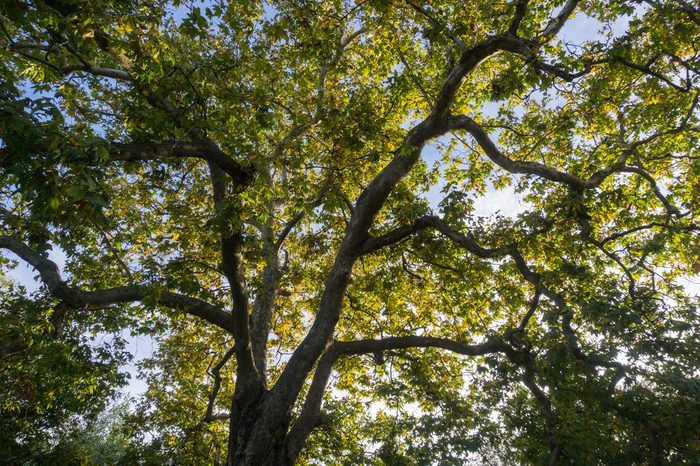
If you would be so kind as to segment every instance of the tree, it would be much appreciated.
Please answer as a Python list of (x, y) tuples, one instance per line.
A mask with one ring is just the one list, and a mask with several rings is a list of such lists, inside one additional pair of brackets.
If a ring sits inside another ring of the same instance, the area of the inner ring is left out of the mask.
[[(61, 310), (49, 311), (54, 301), (44, 296), (28, 296), (25, 290), (8, 280), (0, 289), (1, 308), (0, 315), (0, 373), (3, 383), (0, 399), (2, 408), (0, 419), (0, 450), (3, 464), (83, 464), (79, 455), (104, 458), (112, 445), (106, 441), (100, 444), (91, 432), (100, 433), (105, 431), (96, 420), (121, 386), (125, 385), (127, 377), (118, 370), (129, 358), (122, 339), (116, 338), (110, 341), (90, 342), (79, 317), (74, 318), (70, 324), (61, 326), (60, 337), (56, 329)], [(82, 424), (88, 424), (83, 433), (77, 427)]]
[[(700, 9), (686, 1), (405, 2), (401, 1), (207, 2), (202, 4), (156, 1), (13, 0), (2, 7), (1, 161), (3, 201), (1, 247), (36, 269), (42, 281), (46, 344), (60, 340), (62, 327), (81, 332), (126, 329), (155, 337), (159, 348), (142, 368), (151, 384), (133, 421), (136, 461), (283, 465), (295, 463), (452, 464), (495, 460), (507, 464), (687, 464), (700, 454), (697, 303), (679, 281), (698, 272), (698, 105)], [(3, 364), (38, 363), (21, 331), (22, 307), (12, 307), (13, 320), (3, 321)], [(526, 208), (515, 215), (478, 216), (474, 208), (499, 189), (512, 189)], [(62, 272), (46, 255), (53, 246), (68, 259)], [(575, 25), (601, 26), (576, 36)]]

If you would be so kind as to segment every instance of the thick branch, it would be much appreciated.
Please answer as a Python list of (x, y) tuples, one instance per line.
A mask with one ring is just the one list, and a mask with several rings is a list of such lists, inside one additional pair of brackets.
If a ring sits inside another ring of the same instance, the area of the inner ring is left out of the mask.
[(95, 76), (106, 77), (124, 81), (133, 81), (133, 78), (125, 71), (113, 68), (108, 68), (87, 64), (77, 65), (58, 66), (57, 68), (60, 73), (67, 75), (79, 72), (83, 72)]
[(543, 40), (549, 40), (554, 36), (562, 29), (566, 22), (571, 17), (579, 2), (579, 0), (567, 0), (567, 1), (558, 14), (552, 19), (541, 33), (539, 37)]
[(109, 145), (110, 159), (115, 160), (127, 161), (150, 160), (158, 160), (170, 158), (198, 158), (214, 164), (231, 177), (234, 182), (241, 184), (246, 184), (252, 179), (252, 168), (244, 167), (212, 143), (204, 143), (173, 141), (153, 143), (113, 143)]
[(328, 347), (319, 361), (302, 409), (288, 437), (288, 452), (290, 458), (295, 458), (298, 454), (312, 430), (321, 422), (321, 407), (324, 393), (335, 362), (341, 356), (373, 353), (391, 350), (396, 350), (414, 348), (438, 348), (469, 356), (476, 356), (510, 351), (509, 347), (499, 339), (492, 339), (480, 344), (467, 344), (445, 338), (411, 335), (413, 336), (391, 337), (376, 340), (372, 339), (352, 341), (336, 341)]
[[(244, 391), (260, 384), (260, 375), (256, 367), (253, 356), (250, 339), (249, 312), (249, 297), (243, 272), (243, 234), (239, 231), (226, 231), (226, 227), (222, 227), (220, 238), (220, 250), (223, 272), (229, 285), (233, 304), (234, 335), (238, 368), (238, 381), (235, 392)], [(217, 215), (223, 215), (226, 208), (227, 188), (227, 180), (222, 170), (214, 162), (209, 162), (213, 194), (214, 208)], [(233, 219), (235, 223), (239, 219)]]
[(489, 159), (505, 170), (511, 173), (534, 175), (555, 182), (565, 184), (575, 190), (580, 191), (596, 188), (611, 175), (615, 173), (628, 172), (635, 173), (648, 180), (654, 192), (669, 212), (678, 216), (678, 212), (659, 191), (652, 177), (640, 169), (626, 165), (627, 158), (639, 147), (649, 143), (663, 136), (677, 133), (685, 129), (683, 125), (665, 131), (661, 131), (628, 145), (621, 153), (616, 162), (595, 172), (587, 179), (578, 177), (569, 173), (561, 171), (538, 162), (513, 160), (502, 153), (483, 128), (483, 127), (467, 116), (462, 115), (449, 118), (449, 125), (451, 130), (464, 130), (472, 135)]
[(516, 35), (521, 24), (527, 12), (528, 0), (518, 0), (516, 4), (515, 14), (508, 29), (508, 33)]
[(214, 305), (193, 297), (167, 291), (161, 291), (157, 285), (132, 285), (103, 290), (85, 291), (67, 285), (62, 279), (57, 265), (16, 238), (9, 236), (0, 236), (0, 248), (6, 249), (14, 253), (33, 267), (39, 272), (41, 279), (52, 295), (71, 308), (89, 308), (102, 307), (113, 304), (141, 301), (152, 299), (159, 304), (180, 310), (191, 315), (201, 318), (229, 332), (233, 332), (233, 319), (231, 315)]
[(536, 287), (534, 296), (531, 300), (529, 305), (528, 310), (522, 319), (517, 329), (522, 332), (525, 331), (529, 321), (537, 310), (539, 302), (541, 295), (541, 289), (538, 287)]
[(301, 411), (290, 431), (287, 438), (287, 447), (288, 457), (292, 460), (297, 457), (311, 432), (322, 422), (321, 408), (324, 395), (334, 364), (341, 354), (337, 349), (337, 345), (331, 345), (323, 354), (318, 363)]
[(367, 240), (364, 244), (361, 253), (363, 255), (373, 252), (377, 250), (400, 242), (418, 232), (430, 226), (430, 217), (420, 217), (413, 222), (413, 224), (401, 226), (382, 235), (377, 237), (373, 237)]
[[(389, 164), (367, 185), (358, 198), (343, 240), (327, 278), (318, 311), (311, 328), (301, 344), (297, 347), (272, 390), (263, 415), (271, 429), (277, 429), (279, 424), (284, 423), (308, 375), (331, 339), (340, 315), (343, 300), (354, 264), (363, 252), (363, 245), (368, 239), (368, 233), (376, 215), (383, 206), (392, 190), (409, 172), (419, 159), (424, 145), (429, 141), (453, 129), (450, 124), (450, 108), (464, 79), (484, 60), (501, 50), (518, 51), (523, 48), (522, 41), (516, 37), (495, 35), (464, 51), (460, 59), (447, 75), (429, 115), (410, 130)], [(565, 22), (569, 14), (558, 17), (561, 23)]]
[(560, 171), (538, 162), (534, 162), (513, 160), (503, 154), (491, 139), (483, 128), (468, 116), (456, 116), (451, 118), (450, 125), (452, 129), (466, 131), (472, 135), (489, 159), (502, 168), (511, 173), (536, 175), (554, 182), (562, 183), (578, 190), (588, 189), (599, 185), (609, 175), (623, 164), (616, 164), (596, 173), (587, 181), (565, 172)]
[(503, 342), (498, 339), (492, 339), (480, 344), (467, 344), (446, 338), (410, 335), (412, 336), (392, 337), (376, 340), (372, 339), (352, 341), (339, 341), (335, 343), (337, 350), (342, 354), (361, 354), (372, 353), (382, 351), (413, 348), (438, 348), (448, 350), (459, 354), (471, 356), (476, 356), (500, 352), (505, 352), (507, 347)]
[[(220, 149), (214, 144), (209, 142), (205, 143), (178, 141), (169, 141), (165, 142), (141, 143), (110, 143), (107, 147), (110, 161), (137, 161), (166, 160), (172, 158), (198, 158), (214, 164), (230, 177), (237, 185), (246, 186), (251, 182), (254, 174), (252, 167), (242, 165)], [(0, 148), (0, 165), (10, 151), (6, 148)], [(39, 150), (46, 150), (45, 146), (40, 143), (35, 147)]]
[(452, 70), (445, 81), (430, 115), (424, 120), (409, 131), (400, 149), (396, 151), (393, 159), (362, 192), (358, 199), (345, 236), (327, 279), (317, 316), (307, 336), (293, 354), (273, 390), (278, 402), (285, 407), (291, 406), (302, 387), (303, 383), (331, 337), (340, 313), (343, 298), (354, 263), (362, 252), (362, 244), (367, 240), (368, 232), (376, 214), (380, 210), (394, 186), (405, 176), (419, 159), (423, 145), (429, 140), (442, 134), (449, 130), (446, 124), (448, 111), (455, 95), (465, 76), (469, 73), (482, 61), (497, 51), (501, 36), (488, 39), (464, 53), (460, 61)]
[(463, 53), (460, 59), (447, 76), (437, 97), (431, 113), (430, 119), (444, 123), (449, 113), (449, 109), (465, 77), (478, 66), (480, 62), (497, 52), (501, 50), (516, 51), (521, 53), (525, 53), (524, 47), (529, 46), (522, 40), (512, 36), (505, 36), (497, 35), (491, 37), (480, 43)]

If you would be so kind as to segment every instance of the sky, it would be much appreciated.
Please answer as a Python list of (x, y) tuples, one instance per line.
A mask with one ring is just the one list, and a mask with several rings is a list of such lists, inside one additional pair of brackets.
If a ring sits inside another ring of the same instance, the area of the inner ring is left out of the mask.
[[(513, 217), (527, 209), (527, 205), (513, 192), (513, 186), (498, 190), (491, 187), (484, 196), (478, 199), (475, 204), (475, 215), (488, 217), (498, 214), (505, 216)], [(132, 377), (129, 385), (124, 392), (125, 396), (135, 397), (147, 390), (145, 383), (137, 377), (136, 363), (150, 356), (156, 347), (153, 340), (147, 337), (137, 337), (133, 335), (125, 335), (128, 342), (128, 348), (134, 357), (133, 363), (124, 368)], [(601, 26), (598, 22), (584, 15), (580, 14), (567, 23), (559, 35), (564, 41), (576, 43), (595, 37), (595, 31), (599, 31)], [(20, 265), (9, 271), (9, 276), (18, 283), (23, 285), (30, 291), (36, 290), (39, 285), (35, 278), (37, 274), (33, 269), (20, 261)], [(439, 158), (438, 153), (434, 147), (428, 146), (424, 152), (424, 158), (430, 167)], [(62, 270), (65, 264), (65, 254), (60, 250), (54, 249), (49, 256)], [(428, 199), (434, 208), (440, 200), (440, 187), (438, 184), (428, 195)], [(692, 280), (688, 279), (683, 282), (690, 292), (696, 295), (700, 294), (700, 285)], [(614, 34), (619, 36), (625, 32), (627, 21), (623, 19), (614, 24), (613, 30)], [(176, 17), (181, 18), (186, 14), (186, 10), (181, 8), (176, 12)], [(4, 252), (5, 256), (14, 259), (18, 259), (13, 254)], [(97, 335), (95, 340), (99, 342), (106, 335)]]

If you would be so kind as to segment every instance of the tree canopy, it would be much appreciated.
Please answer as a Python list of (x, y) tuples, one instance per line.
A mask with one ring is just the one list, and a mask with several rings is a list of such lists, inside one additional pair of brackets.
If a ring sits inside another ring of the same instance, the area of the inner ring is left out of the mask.
[[(700, 80), (700, 7), (684, 0), (345, 1), (7, 0), (0, 8), (0, 240), (6, 277), (19, 262), (33, 267), (42, 286), (34, 293), (9, 280), (2, 283), (0, 319), (0, 456), (18, 465), (45, 461), (257, 465), (312, 464), (692, 464), (700, 455), (700, 321), (698, 303), (686, 284), (700, 269), (700, 169), (698, 105)], [(151, 337), (156, 350), (138, 366), (148, 388), (127, 413), (100, 415), (127, 382), (128, 334)], [(67, 258), (61, 268), (47, 255), (52, 251)], [(102, 438), (79, 431), (90, 425)]]

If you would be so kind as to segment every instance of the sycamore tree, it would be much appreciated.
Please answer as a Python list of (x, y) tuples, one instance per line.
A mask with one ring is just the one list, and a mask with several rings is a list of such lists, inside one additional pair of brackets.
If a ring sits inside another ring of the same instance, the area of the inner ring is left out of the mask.
[[(124, 463), (265, 465), (314, 464), (690, 464), (700, 456), (700, 318), (686, 280), (700, 270), (700, 169), (698, 105), (700, 78), (700, 7), (690, 0), (436, 1), (398, 0), (268, 2), (149, 0), (6, 0), (0, 8), (0, 243), (7, 267), (26, 262), (44, 285), (33, 295), (14, 285), (4, 285), (1, 330), (2, 457), (32, 463), (38, 447), (55, 450), (64, 423), (99, 412), (124, 383), (125, 332), (152, 338), (156, 349), (139, 367), (149, 387), (120, 426), (118, 456)], [(522, 207), (511, 215), (480, 215), (499, 192), (507, 192)], [(67, 258), (61, 269), (47, 256), (51, 249)], [(112, 335), (111, 344), (96, 345), (90, 335)]]

